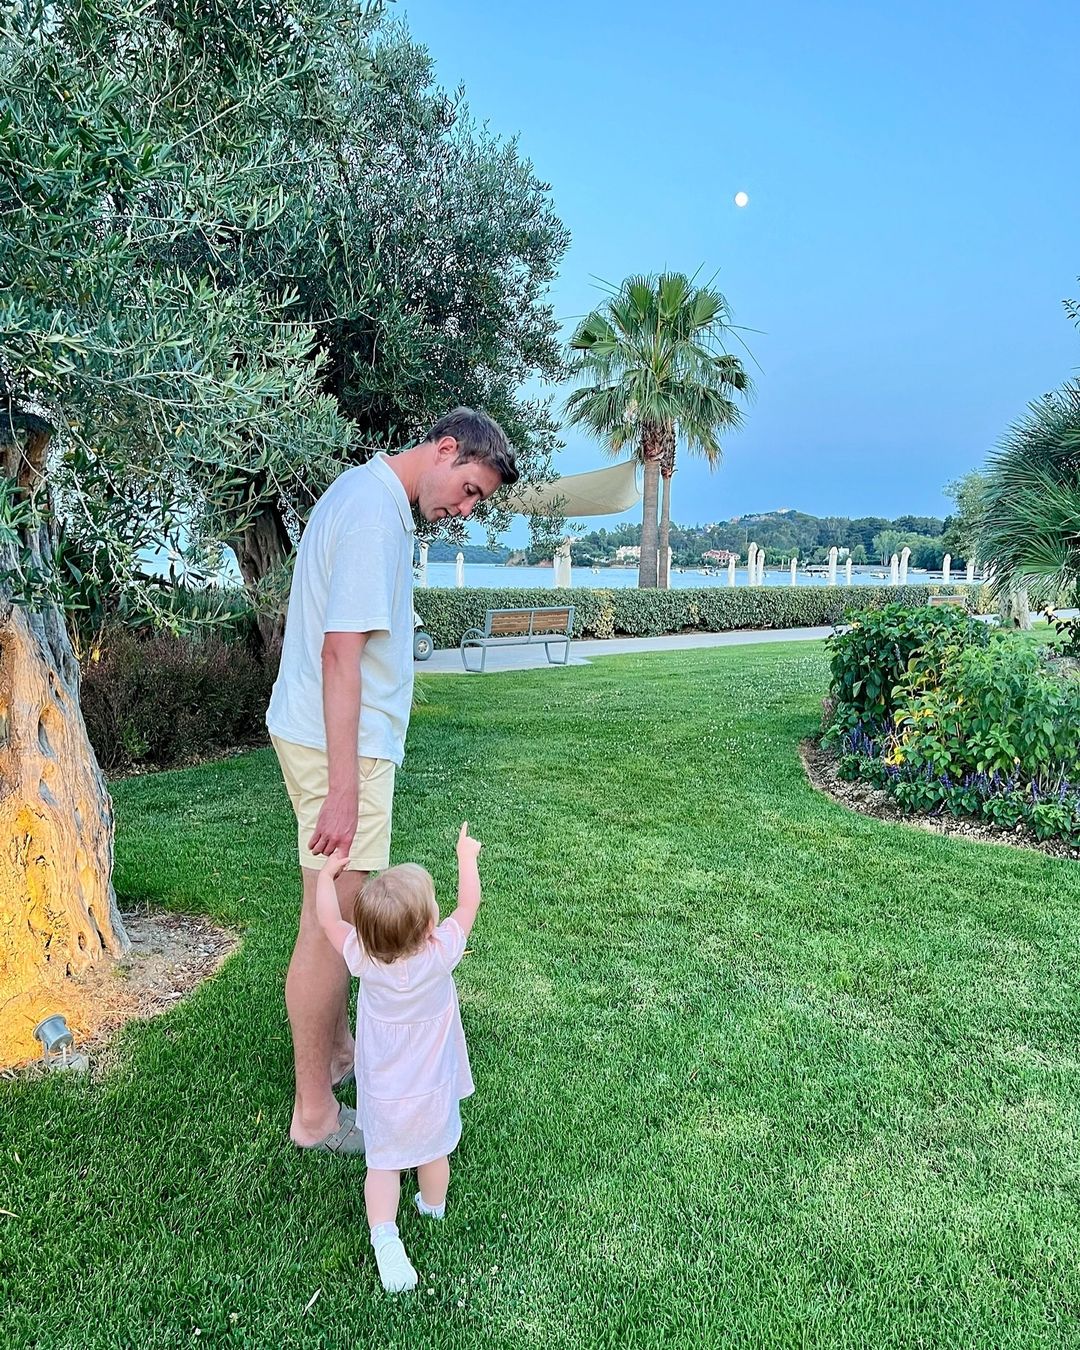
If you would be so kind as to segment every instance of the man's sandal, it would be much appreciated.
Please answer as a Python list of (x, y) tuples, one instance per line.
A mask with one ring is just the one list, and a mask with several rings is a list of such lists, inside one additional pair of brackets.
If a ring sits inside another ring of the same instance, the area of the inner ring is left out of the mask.
[(315, 1144), (297, 1146), (307, 1151), (324, 1151), (335, 1154), (344, 1155), (364, 1154), (365, 1150), (364, 1140), (362, 1131), (356, 1120), (355, 1109), (344, 1105), (340, 1107), (338, 1127), (323, 1139)]
[(352, 1085), (355, 1081), (355, 1074), (354, 1069), (350, 1068), (336, 1081), (332, 1083), (332, 1089), (335, 1090)]

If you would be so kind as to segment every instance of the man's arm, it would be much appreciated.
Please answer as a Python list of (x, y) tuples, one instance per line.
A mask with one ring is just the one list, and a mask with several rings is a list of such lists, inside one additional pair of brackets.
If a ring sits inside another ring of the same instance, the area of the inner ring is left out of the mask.
[(369, 633), (329, 632), (324, 635), (322, 651), (323, 709), (327, 743), (328, 791), (308, 846), (314, 854), (330, 855), (337, 851), (348, 854), (357, 828), (359, 802), (358, 739), (361, 699), (361, 657)]

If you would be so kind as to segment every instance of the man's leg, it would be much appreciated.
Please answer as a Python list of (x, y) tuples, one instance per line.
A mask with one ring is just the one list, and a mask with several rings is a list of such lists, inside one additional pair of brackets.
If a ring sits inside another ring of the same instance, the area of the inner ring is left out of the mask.
[[(316, 870), (303, 867), (303, 898), (299, 929), (287, 977), (285, 994), (293, 1041), (296, 1091), (290, 1136), (297, 1145), (308, 1146), (319, 1142), (338, 1127), (339, 1105), (330, 1086), (352, 1066), (352, 1037), (348, 1023), (349, 973), (340, 955), (331, 947), (318, 924), (315, 909)], [(351, 923), (355, 898), (368, 873), (348, 870), (336, 882), (341, 916)]]

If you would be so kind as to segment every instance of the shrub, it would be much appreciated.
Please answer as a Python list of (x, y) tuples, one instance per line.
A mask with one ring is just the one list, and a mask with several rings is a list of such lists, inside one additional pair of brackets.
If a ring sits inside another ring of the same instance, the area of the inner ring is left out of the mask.
[(1050, 621), (1058, 636), (1056, 650), (1059, 655), (1073, 660), (1080, 659), (1080, 618), (1076, 617), (1062, 619), (1051, 616)]
[(985, 649), (970, 647), (950, 655), (933, 687), (911, 688), (903, 708), (897, 713), (892, 754), (896, 762), (908, 762), (915, 771), (927, 767), (956, 781), (973, 774), (1016, 775), (1022, 784), (1035, 783), (1039, 791), (1080, 775), (1080, 742), (1075, 731), (1080, 722), (1080, 682), (1050, 671), (1043, 652), (1016, 634), (996, 633)]
[(120, 627), (102, 633), (83, 660), (81, 703), (89, 737), (104, 771), (113, 775), (139, 766), (170, 767), (237, 745), (257, 743), (265, 737), (264, 717), (277, 662), (262, 660), (249, 641), (230, 641), (214, 630), (183, 636), (160, 632), (144, 636)]
[(888, 725), (898, 699), (904, 697), (908, 684), (933, 683), (949, 654), (968, 646), (986, 646), (989, 634), (986, 625), (958, 608), (921, 606), (909, 609), (898, 603), (855, 616), (849, 629), (830, 638), (832, 723), (827, 733), (828, 741), (855, 727), (879, 729)]
[(1025, 824), (1041, 839), (1058, 837), (1080, 845), (1080, 743), (1074, 730), (1080, 722), (1080, 680), (1051, 669), (1044, 652), (1016, 633), (993, 633), (984, 644), (945, 645), (935, 668), (926, 646), (911, 660), (908, 672), (893, 690), (895, 706), (890, 724), (882, 721), (845, 727), (834, 721), (831, 732), (841, 751), (839, 772), (846, 779), (861, 778), (885, 789), (905, 810), (978, 817), (1009, 830)]
[(573, 604), (575, 608), (574, 637), (579, 638), (609, 638), (613, 636), (651, 636), (688, 631), (718, 632), (744, 628), (816, 627), (840, 624), (851, 609), (870, 610), (897, 603), (915, 605), (934, 589), (918, 585), (905, 587), (784, 587), (692, 588), (675, 590), (515, 588), (446, 588), (416, 589), (415, 605), (438, 648), (456, 647), (467, 628), (482, 626), (487, 609)]

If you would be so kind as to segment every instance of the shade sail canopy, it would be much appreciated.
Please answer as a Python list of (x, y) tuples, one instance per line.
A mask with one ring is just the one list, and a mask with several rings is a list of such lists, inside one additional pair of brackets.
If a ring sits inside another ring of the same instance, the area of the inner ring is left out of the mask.
[(567, 517), (616, 514), (628, 509), (640, 501), (641, 493), (638, 483), (638, 463), (634, 460), (629, 460), (612, 467), (564, 477), (540, 486), (530, 486), (508, 497), (507, 505), (512, 512), (525, 515), (561, 515)]

